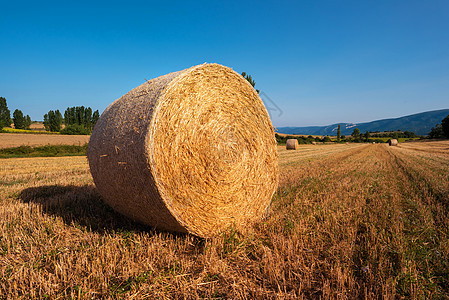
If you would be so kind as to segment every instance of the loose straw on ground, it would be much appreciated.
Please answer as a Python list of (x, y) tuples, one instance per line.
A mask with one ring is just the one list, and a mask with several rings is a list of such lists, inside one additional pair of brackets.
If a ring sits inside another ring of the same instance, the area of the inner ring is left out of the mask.
[(264, 216), (270, 204), (271, 198), (277, 186), (279, 174), (277, 150), (273, 127), (262, 101), (251, 85), (240, 75), (231, 69), (217, 64), (204, 64), (156, 78), (141, 85), (109, 105), (98, 121), (92, 134), (88, 149), (89, 164), (96, 187), (106, 202), (119, 212), (137, 221), (165, 230), (191, 233), (203, 237), (213, 236), (232, 225), (241, 231)]

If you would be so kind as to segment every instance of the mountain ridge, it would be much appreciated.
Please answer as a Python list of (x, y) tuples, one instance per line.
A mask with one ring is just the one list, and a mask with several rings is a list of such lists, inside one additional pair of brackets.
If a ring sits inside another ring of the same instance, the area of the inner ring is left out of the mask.
[(288, 127), (278, 127), (276, 131), (280, 133), (289, 134), (312, 135), (336, 135), (337, 133), (338, 124), (341, 124), (341, 135), (350, 135), (356, 127), (363, 133), (367, 131), (373, 132), (376, 131), (397, 131), (397, 130), (413, 132), (418, 135), (427, 135), (435, 125), (441, 123), (442, 119), (449, 115), (449, 109), (442, 109), (440, 110), (436, 110), (423, 112), (396, 118), (381, 119), (369, 122), (358, 123), (338, 123), (325, 126)]

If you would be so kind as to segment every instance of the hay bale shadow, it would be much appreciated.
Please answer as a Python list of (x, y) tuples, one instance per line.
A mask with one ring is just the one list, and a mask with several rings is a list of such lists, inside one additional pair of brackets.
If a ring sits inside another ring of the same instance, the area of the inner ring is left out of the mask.
[(81, 186), (67, 185), (52, 185), (48, 186), (43, 186), (24, 189), (19, 195), (19, 200), (25, 203), (35, 203), (40, 205), (44, 213), (61, 217), (66, 225), (80, 227), (84, 230), (97, 232), (102, 234), (120, 231), (131, 231), (146, 232), (151, 234), (155, 234), (155, 229), (135, 222), (128, 218), (116, 212), (105, 203), (103, 201), (96, 188), (92, 185)]

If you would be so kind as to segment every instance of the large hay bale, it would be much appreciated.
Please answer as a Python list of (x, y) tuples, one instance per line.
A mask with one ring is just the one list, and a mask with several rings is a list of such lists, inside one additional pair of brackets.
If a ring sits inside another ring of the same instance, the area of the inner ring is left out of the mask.
[(191, 233), (203, 237), (213, 236), (233, 224), (238, 229), (244, 229), (265, 215), (279, 179), (277, 147), (273, 127), (262, 101), (251, 85), (240, 75), (229, 68), (216, 64), (204, 64), (156, 78), (139, 86), (109, 105), (99, 119), (91, 136), (88, 151), (89, 164), (96, 187), (106, 202), (119, 212), (137, 221), (165, 230)]
[(389, 146), (397, 146), (398, 144), (398, 143), (397, 139), (390, 139), (389, 144)]
[(299, 144), (297, 139), (287, 139), (286, 144), (286, 149), (289, 150), (296, 150), (298, 148)]

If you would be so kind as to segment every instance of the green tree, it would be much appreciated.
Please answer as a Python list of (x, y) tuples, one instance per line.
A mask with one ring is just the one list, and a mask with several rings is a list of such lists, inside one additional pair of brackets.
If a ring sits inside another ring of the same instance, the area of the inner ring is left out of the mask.
[(87, 107), (84, 112), (84, 124), (82, 124), (84, 127), (90, 131), (92, 130), (92, 109), (89, 107)]
[(360, 130), (357, 128), (355, 128), (352, 133), (351, 135), (356, 139), (358, 139), (360, 136)]
[(7, 98), (1, 97), (0, 98), (0, 130), (4, 127), (11, 127), (11, 120), (10, 111), (7, 106), (6, 99)]
[(26, 115), (25, 120), (25, 129), (30, 130), (31, 123), (32, 123), (31, 119), (29, 115)]
[(70, 122), (69, 125), (76, 124), (77, 124), (76, 109), (76, 107), (71, 107), (70, 109), (70, 113), (69, 118)]
[(431, 128), (431, 130), (428, 135), (428, 137), (432, 139), (436, 139), (443, 138), (444, 136), (443, 128), (442, 128), (441, 124), (437, 124), (436, 126)]
[(71, 124), (70, 112), (69, 108), (67, 108), (64, 113), (64, 124), (67, 126)]
[(22, 111), (18, 109), (16, 109), (13, 113), (13, 119), (14, 127), (17, 129), (25, 129), (25, 121), (26, 121)]
[(92, 122), (94, 127), (95, 125), (98, 120), (100, 116), (99, 111), (97, 110), (95, 111), (94, 112), (92, 118)]
[(49, 113), (45, 114), (44, 115), (43, 125), (44, 125), (46, 131), (50, 131), (50, 126), (48, 114)]
[[(245, 73), (247, 72), (242, 72), (241, 76), (242, 75), (255, 89), (255, 84), (256, 84), (254, 80), (253, 80), (251, 75), (247, 74)], [(259, 93), (260, 91), (261, 90), (257, 90), (256, 88), (256, 92)]]
[(44, 127), (45, 127), (47, 131), (55, 132), (59, 132), (61, 129), (61, 127), (63, 120), (62, 114), (57, 110), (55, 111), (51, 110), (46, 114), (44, 116)]
[(446, 138), (449, 138), (449, 115), (447, 116), (442, 120), (441, 125), (443, 133)]
[(74, 124), (83, 125), (84, 125), (84, 110), (85, 110), (84, 106), (79, 106), (75, 108), (76, 114), (76, 123)]
[(370, 137), (370, 134), (367, 130), (364, 135), (365, 141), (368, 142)]
[(341, 140), (341, 124), (338, 124), (337, 135), (337, 142), (340, 142)]

